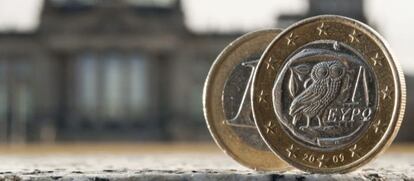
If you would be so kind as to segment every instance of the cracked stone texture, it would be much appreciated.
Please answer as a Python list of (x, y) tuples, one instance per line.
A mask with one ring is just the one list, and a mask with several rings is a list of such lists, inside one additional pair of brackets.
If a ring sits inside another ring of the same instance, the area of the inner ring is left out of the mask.
[(238, 164), (222, 153), (217, 151), (211, 152), (199, 152), (193, 151), (186, 153), (176, 151), (171, 153), (165, 152), (156, 152), (150, 153), (146, 152), (134, 153), (129, 152), (113, 154), (100, 152), (96, 153), (86, 152), (85, 154), (79, 153), (74, 154), (69, 152), (59, 153), (36, 153), (32, 154), (10, 153), (0, 155), (0, 180), (105, 180), (152, 180), (156, 181), (169, 180), (221, 180), (225, 181), (230, 180), (255, 180), (260, 181), (283, 180), (414, 180), (414, 153), (406, 152), (393, 152), (384, 154), (369, 164), (358, 170), (347, 174), (332, 174), (328, 175), (314, 174), (307, 173), (296, 170), (281, 172), (256, 172), (243, 167)]

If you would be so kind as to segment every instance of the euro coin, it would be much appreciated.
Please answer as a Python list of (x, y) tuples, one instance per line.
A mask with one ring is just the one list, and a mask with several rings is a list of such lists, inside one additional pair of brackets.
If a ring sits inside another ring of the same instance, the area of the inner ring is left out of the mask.
[(220, 54), (214, 62), (210, 70), (205, 84), (203, 96), (204, 112), (206, 121), (211, 134), (218, 146), (227, 154), (244, 166), (257, 170), (280, 170), (287, 166), (277, 158), (267, 147), (261, 138), (257, 130), (253, 119), (250, 98), (250, 89), (254, 71), (261, 55), (270, 42), (281, 30), (277, 29), (272, 29), (249, 33), (237, 39), (228, 45)]
[(282, 31), (270, 44), (257, 65), (252, 87), (252, 100), (254, 117), (260, 134), (271, 150), (283, 160), (295, 167), (304, 171), (319, 173), (341, 173), (353, 170), (367, 163), (389, 146), (398, 132), (404, 114), (405, 104), (405, 83), (402, 71), (384, 39), (370, 27), (355, 20), (339, 16), (325, 15), (302, 20)]

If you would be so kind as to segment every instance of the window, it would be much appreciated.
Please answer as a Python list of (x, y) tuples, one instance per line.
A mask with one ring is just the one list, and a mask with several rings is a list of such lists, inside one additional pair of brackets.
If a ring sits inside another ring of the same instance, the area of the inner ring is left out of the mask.
[(193, 65), (190, 67), (190, 71), (189, 72), (191, 77), (191, 84), (189, 85), (190, 89), (190, 96), (189, 109), (191, 112), (191, 116), (195, 119), (200, 120), (198, 121), (203, 121), (203, 119), (198, 119), (201, 118), (203, 114), (202, 107), (202, 101), (201, 97), (202, 97), (204, 79), (207, 75), (209, 68), (210, 67), (209, 62), (203, 61), (195, 61)]
[(104, 110), (103, 113), (106, 117), (113, 118), (119, 118), (126, 114), (124, 112), (124, 102), (121, 97), (126, 93), (124, 89), (127, 86), (124, 78), (128, 71), (124, 71), (126, 67), (123, 66), (125, 60), (119, 54), (115, 53), (110, 53), (103, 57), (104, 61), (102, 62), (104, 67), (103, 77), (103, 90), (102, 88), (103, 94), (103, 106)]
[(31, 107), (32, 103), (31, 90), (29, 77), (31, 76), (31, 70), (30, 72), (31, 67), (25, 62), (14, 62), (12, 68), (13, 66), (14, 74), (13, 84), (14, 100), (14, 106), (13, 110), (15, 110), (15, 114), (14, 117), (18, 120), (23, 121), (21, 122), (26, 122), (28, 118), (31, 113)]
[(27, 122), (32, 118), (33, 104), (32, 88), (31, 84), (32, 80), (32, 66), (27, 61), (14, 57), (9, 57), (0, 60), (0, 137), (2, 141), (7, 141), (24, 142), (26, 139)]
[(148, 89), (149, 81), (150, 77), (148, 76), (149, 72), (148, 71), (149, 67), (147, 61), (144, 60), (144, 58), (138, 55), (132, 55), (129, 59), (128, 64), (129, 62), (129, 77), (128, 81), (130, 96), (127, 101), (128, 101), (130, 112), (132, 115), (141, 114), (145, 111), (148, 105), (149, 100), (147, 96), (149, 94)]
[(139, 55), (135, 54), (123, 54), (116, 52), (109, 52), (101, 54), (85, 53), (79, 56), (75, 68), (75, 76), (76, 94), (74, 97), (79, 114), (89, 119), (118, 121), (125, 120), (136, 120), (145, 116), (149, 107), (148, 100), (149, 94), (148, 67), (146, 59)]
[(76, 63), (76, 70), (79, 71), (75, 74), (76, 78), (75, 81), (78, 83), (76, 87), (76, 93), (75, 100), (77, 97), (77, 106), (79, 111), (85, 116), (89, 118), (94, 118), (97, 112), (98, 98), (97, 99), (98, 78), (97, 80), (98, 72), (98, 63), (96, 58), (93, 54), (87, 53), (81, 55), (78, 59)]

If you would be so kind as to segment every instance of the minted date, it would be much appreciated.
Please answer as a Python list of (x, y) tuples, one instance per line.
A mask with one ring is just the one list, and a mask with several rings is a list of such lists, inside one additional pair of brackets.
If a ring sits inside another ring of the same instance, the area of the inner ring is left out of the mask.
[(302, 158), (301, 158), (302, 160), (311, 164), (318, 164), (319, 168), (320, 167), (330, 161), (331, 161), (335, 164), (341, 163), (345, 161), (345, 155), (341, 153), (340, 154), (336, 154), (329, 157), (324, 154), (320, 155), (315, 154), (311, 153), (304, 153)]

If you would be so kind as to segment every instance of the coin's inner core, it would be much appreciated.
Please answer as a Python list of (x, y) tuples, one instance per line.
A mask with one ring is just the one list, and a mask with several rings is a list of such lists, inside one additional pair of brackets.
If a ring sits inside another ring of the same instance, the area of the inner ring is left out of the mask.
[(250, 58), (235, 66), (225, 83), (225, 84), (222, 96), (222, 100), (223, 110), (227, 119), (222, 122), (228, 125), (244, 142), (253, 147), (259, 150), (267, 150), (267, 146), (262, 140), (254, 122), (251, 105), (250, 92), (253, 76), (254, 71), (258, 62), (260, 55), (252, 55)]
[(273, 102), (276, 114), (285, 131), (295, 140), (302, 144), (309, 145), (317, 149), (336, 149), (355, 142), (368, 127), (375, 114), (377, 107), (377, 95), (376, 78), (371, 68), (357, 52), (350, 47), (340, 42), (324, 40), (310, 43), (300, 48), (288, 57), (281, 71), (276, 79), (273, 91)]

